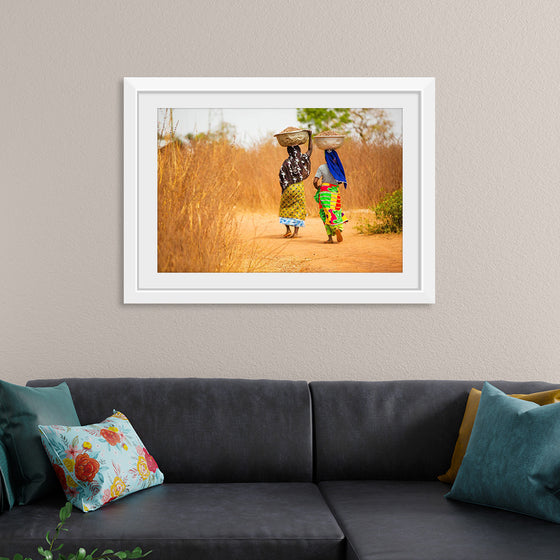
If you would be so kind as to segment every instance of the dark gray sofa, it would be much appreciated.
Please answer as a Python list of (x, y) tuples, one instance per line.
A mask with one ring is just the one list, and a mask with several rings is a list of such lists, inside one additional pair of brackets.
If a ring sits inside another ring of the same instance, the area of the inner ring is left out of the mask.
[[(560, 528), (555, 524), (500, 510), (449, 501), (443, 497), (450, 488), (435, 479), (448, 468), (470, 387), (481, 387), (481, 382), (451, 381), (320, 382), (206, 379), (67, 379), (81, 424), (95, 423), (110, 415), (115, 408), (126, 414), (165, 475), (165, 484), (126, 497), (87, 515), (74, 509), (64, 547), (70, 551), (73, 543), (85, 547), (151, 548), (153, 560), (337, 560), (502, 559), (556, 558), (560, 545)], [(65, 496), (61, 493), (30, 505), (16, 508), (0, 516), (0, 555), (33, 554), (47, 530), (52, 529)], [(533, 392), (556, 387), (546, 383), (492, 382), (506, 392)], [(63, 379), (29, 381), (32, 386), (56, 385)]]

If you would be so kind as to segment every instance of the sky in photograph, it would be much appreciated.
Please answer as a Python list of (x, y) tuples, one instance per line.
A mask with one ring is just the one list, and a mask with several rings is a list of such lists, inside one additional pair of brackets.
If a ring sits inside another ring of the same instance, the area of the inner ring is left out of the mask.
[[(233, 108), (221, 109), (193, 108), (174, 108), (172, 112), (177, 135), (182, 136), (189, 134), (205, 133), (219, 129), (222, 121), (226, 122), (234, 126), (236, 131), (236, 142), (245, 146), (257, 143), (289, 126), (299, 126), (295, 108), (281, 108), (237, 109)], [(393, 121), (393, 131), (396, 136), (402, 136), (402, 109), (385, 109), (389, 118)], [(166, 109), (158, 109), (158, 128), (160, 128)]]

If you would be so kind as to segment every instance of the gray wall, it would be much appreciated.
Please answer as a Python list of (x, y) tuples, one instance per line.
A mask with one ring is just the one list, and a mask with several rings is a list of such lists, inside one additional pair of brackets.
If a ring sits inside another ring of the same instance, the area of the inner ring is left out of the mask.
[[(556, 0), (343, 2), (306, 0), (271, 3), (256, 0), (195, 2), (175, 1), (85, 1), (3, 2), (0, 105), (3, 139), (1, 151), (1, 378), (18, 383), (47, 376), (206, 376), (322, 379), (489, 378), (560, 380), (560, 257), (560, 144), (558, 36), (560, 5)], [(122, 302), (122, 76), (293, 76), (435, 76), (437, 80), (437, 305), (428, 306), (124, 306)]]

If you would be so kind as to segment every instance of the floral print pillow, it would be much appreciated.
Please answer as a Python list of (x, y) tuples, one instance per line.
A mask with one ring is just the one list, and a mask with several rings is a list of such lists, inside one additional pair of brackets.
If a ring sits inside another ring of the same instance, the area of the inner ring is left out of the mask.
[(86, 426), (38, 426), (41, 433), (41, 440), (56, 474), (69, 501), (84, 512), (95, 510), (109, 502), (145, 488), (161, 484), (164, 477), (153, 457), (148, 452), (126, 416), (115, 410), (113, 415), (99, 423)]

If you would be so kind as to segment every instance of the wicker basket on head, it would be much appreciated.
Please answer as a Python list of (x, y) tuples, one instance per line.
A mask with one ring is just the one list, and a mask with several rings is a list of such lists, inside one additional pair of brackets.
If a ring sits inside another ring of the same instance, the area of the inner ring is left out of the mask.
[(337, 149), (342, 146), (345, 136), (338, 132), (331, 130), (326, 130), (314, 136), (316, 146), (323, 150), (332, 150)]
[(306, 142), (308, 138), (308, 131), (291, 126), (286, 128), (280, 132), (274, 135), (280, 145), (284, 147), (300, 145)]

